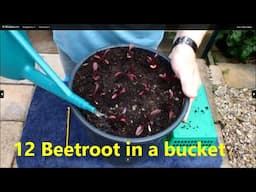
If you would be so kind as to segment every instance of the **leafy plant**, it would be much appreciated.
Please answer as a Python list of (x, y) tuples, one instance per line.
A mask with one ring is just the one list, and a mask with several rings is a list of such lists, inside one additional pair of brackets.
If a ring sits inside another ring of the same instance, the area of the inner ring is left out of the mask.
[(216, 39), (216, 45), (226, 56), (240, 59), (240, 61), (245, 62), (252, 56), (256, 53), (256, 30), (222, 30), (224, 31), (220, 31)]
[(168, 41), (172, 42), (174, 39), (176, 35), (176, 32), (170, 31), (166, 31), (165, 36), (166, 34), (166, 39), (167, 37)]

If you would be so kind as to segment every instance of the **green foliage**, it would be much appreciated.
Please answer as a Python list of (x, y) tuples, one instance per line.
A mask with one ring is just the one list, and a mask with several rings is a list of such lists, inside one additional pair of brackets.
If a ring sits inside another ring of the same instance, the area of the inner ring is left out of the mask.
[(256, 30), (226, 30), (224, 31), (220, 31), (216, 39), (216, 46), (228, 56), (240, 59), (242, 62), (246, 62), (247, 59), (251, 56), (255, 54), (256, 54)]
[(170, 40), (172, 42), (174, 39), (176, 35), (176, 32), (166, 32), (166, 34), (165, 34), (169, 42)]

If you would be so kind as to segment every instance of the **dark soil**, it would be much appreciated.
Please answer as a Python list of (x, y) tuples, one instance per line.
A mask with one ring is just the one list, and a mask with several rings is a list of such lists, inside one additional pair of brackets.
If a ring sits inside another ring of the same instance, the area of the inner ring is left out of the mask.
[(173, 73), (170, 65), (161, 57), (152, 52), (138, 48), (126, 47), (113, 48), (99, 52), (87, 59), (79, 69), (73, 81), (73, 91), (91, 103), (95, 105), (98, 110), (108, 116), (108, 118), (99, 118), (92, 114), (86, 111), (80, 110), (83, 116), (92, 124), (101, 130), (114, 135), (124, 137), (142, 137), (152, 135), (165, 129), (178, 117), (181, 112), (184, 95), (181, 89), (180, 81)]

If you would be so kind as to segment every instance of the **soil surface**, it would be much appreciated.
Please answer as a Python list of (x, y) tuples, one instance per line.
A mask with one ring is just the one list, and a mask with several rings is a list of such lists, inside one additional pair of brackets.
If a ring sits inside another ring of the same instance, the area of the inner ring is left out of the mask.
[(105, 118), (99, 118), (92, 114), (84, 110), (80, 110), (83, 116), (92, 124), (101, 130), (114, 135), (124, 137), (143, 137), (155, 134), (167, 128), (173, 122), (174, 122), (181, 112), (184, 96), (179, 79), (172, 72), (170, 64), (160, 56), (152, 52), (131, 46), (129, 47), (121, 47), (113, 48), (101, 51), (88, 58), (81, 66), (77, 72), (73, 82), (73, 91), (95, 106), (99, 111), (109, 116)]

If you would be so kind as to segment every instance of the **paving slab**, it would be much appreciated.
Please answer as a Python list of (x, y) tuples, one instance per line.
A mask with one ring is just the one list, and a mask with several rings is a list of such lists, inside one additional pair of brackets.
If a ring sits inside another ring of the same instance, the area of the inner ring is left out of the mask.
[(222, 74), (220, 67), (217, 65), (210, 65), (209, 68), (209, 79), (210, 79), (212, 84), (215, 85), (220, 85), (225, 83), (225, 81)]
[(56, 45), (53, 40), (52, 33), (52, 31), (50, 30), (28, 30), (27, 33), (31, 42), (33, 46), (38, 52), (43, 53), (57, 53), (57, 50)]
[(28, 80), (15, 80), (7, 78), (1, 76), (0, 79), (0, 84), (11, 84), (26, 85), (33, 85), (33, 82), (32, 82)]
[(256, 64), (250, 64), (232, 63), (216, 63), (220, 68), (221, 70), (225, 81), (229, 87), (238, 88), (255, 88), (256, 86)]
[(15, 157), (15, 152), (16, 150), (14, 145), (20, 140), (21, 135), (23, 127), (23, 122), (7, 121), (0, 121), (0, 167), (3, 168), (9, 168), (14, 166), (12, 165), (15, 165), (14, 161)]
[(0, 84), (0, 89), (5, 91), (4, 92), (4, 98), (0, 98), (0, 120), (3, 121), (3, 120), (8, 121), (24, 121), (31, 101), (34, 89), (34, 86), (30, 85), (18, 85)]
[(62, 80), (64, 79), (65, 75), (63, 67), (59, 58), (59, 54), (40, 54), (43, 58), (50, 66), (57, 74)]

